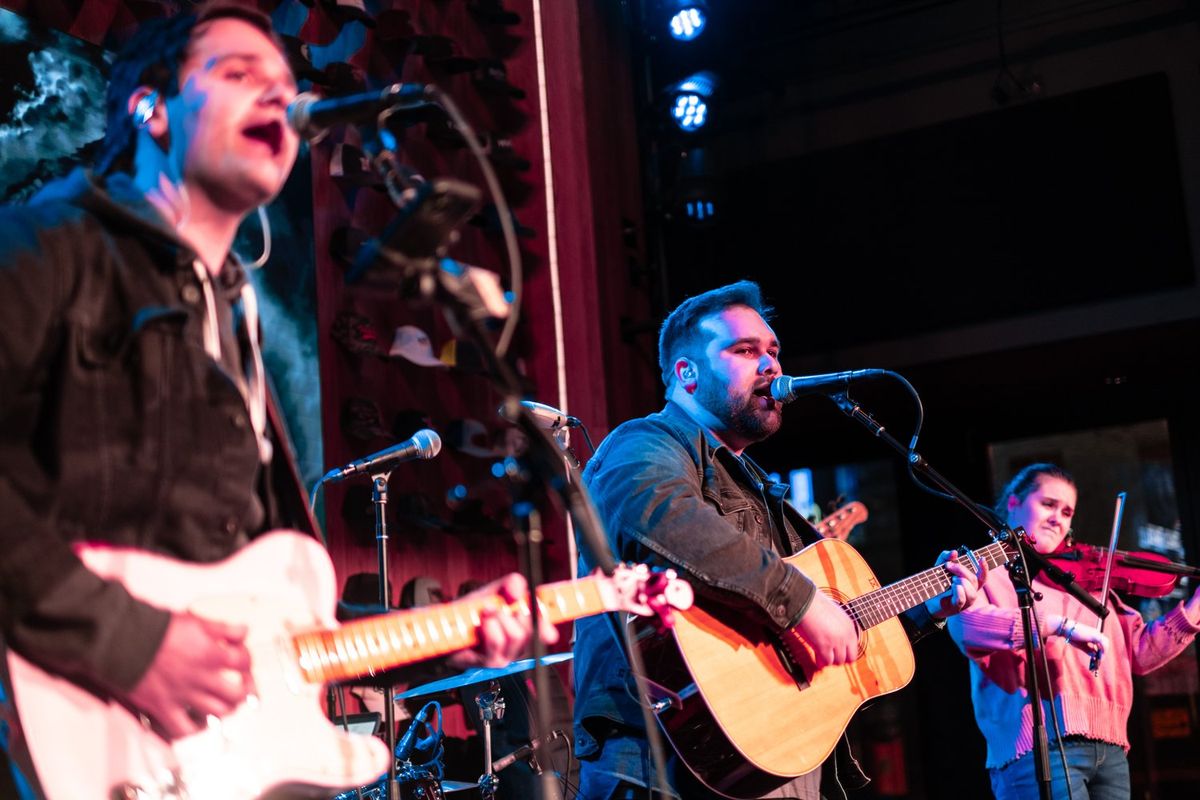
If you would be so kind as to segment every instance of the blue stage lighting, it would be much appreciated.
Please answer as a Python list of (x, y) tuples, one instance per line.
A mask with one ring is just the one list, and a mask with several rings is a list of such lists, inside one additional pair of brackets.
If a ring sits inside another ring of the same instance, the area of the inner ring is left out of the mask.
[(679, 41), (691, 41), (697, 38), (703, 31), (707, 23), (707, 14), (703, 5), (689, 4), (673, 13), (668, 23), (671, 37)]
[(693, 147), (681, 153), (673, 181), (672, 200), (676, 215), (693, 227), (706, 227), (715, 223), (715, 217), (719, 207), (718, 185), (714, 178), (714, 167), (705, 148)]
[(698, 223), (710, 222), (715, 215), (715, 205), (713, 201), (704, 199), (693, 199), (685, 202), (685, 214), (691, 220)]
[(690, 93), (676, 95), (672, 113), (673, 119), (680, 128), (685, 131), (693, 131), (703, 127), (707, 119), (707, 104), (704, 98), (697, 94)]
[(670, 113), (673, 120), (680, 129), (686, 132), (693, 132), (703, 127), (708, 119), (708, 101), (715, 90), (717, 82), (717, 76), (708, 70), (694, 74), (670, 86), (667, 91), (671, 99)]

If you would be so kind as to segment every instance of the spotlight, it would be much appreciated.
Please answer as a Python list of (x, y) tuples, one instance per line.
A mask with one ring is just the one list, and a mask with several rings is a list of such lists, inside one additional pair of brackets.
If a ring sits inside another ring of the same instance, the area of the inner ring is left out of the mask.
[(715, 73), (704, 71), (695, 74), (668, 87), (667, 93), (671, 99), (670, 113), (673, 120), (680, 129), (689, 133), (700, 129), (706, 124), (708, 117), (708, 100), (716, 89), (717, 79)]
[(703, 127), (707, 119), (707, 105), (703, 97), (693, 93), (676, 95), (672, 115), (677, 125), (684, 131), (692, 131)]
[(704, 227), (713, 224), (718, 211), (717, 190), (715, 171), (708, 153), (702, 148), (693, 148), (680, 154), (675, 177), (673, 191), (675, 199), (675, 213), (681, 216), (683, 221), (699, 227)]
[(672, 38), (678, 41), (691, 41), (697, 38), (703, 31), (707, 23), (707, 3), (702, 0), (669, 0), (665, 5), (668, 18), (668, 27)]
[(713, 221), (715, 214), (715, 206), (714, 201), (703, 198), (688, 199), (684, 203), (684, 208), (685, 214), (689, 220), (698, 224), (704, 224)]

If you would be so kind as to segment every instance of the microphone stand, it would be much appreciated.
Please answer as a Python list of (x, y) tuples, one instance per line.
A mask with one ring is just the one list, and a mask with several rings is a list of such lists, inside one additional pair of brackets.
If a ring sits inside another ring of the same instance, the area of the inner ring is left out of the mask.
[[(610, 576), (617, 567), (598, 515), (582, 485), (571, 474), (560, 447), (528, 408), (522, 406), (522, 382), (510, 363), (496, 354), (496, 345), (486, 324), (493, 314), (467, 270), (443, 254), (457, 234), (456, 227), (478, 203), (477, 190), (455, 181), (441, 179), (418, 189), (407, 203), (398, 193), (389, 193), (402, 212), (386, 233), (356, 258), (355, 266), (347, 276), (348, 284), (374, 271), (372, 283), (394, 285), (402, 296), (440, 304), (456, 336), (471, 341), (481, 354), (493, 384), (502, 392), (506, 417), (525, 433), (529, 442), (527, 451), (512, 472), (519, 474), (527, 472), (560, 497), (594, 562)], [(513, 513), (524, 545), (521, 563), (528, 585), (535, 663), (536, 711), (539, 733), (551, 731), (547, 666), (542, 663), (544, 647), (539, 635), (541, 613), (535, 593), (543, 578), (541, 546), (543, 535), (538, 515), (527, 495), (515, 500)], [(389, 186), (397, 182), (395, 158), (389, 158), (395, 140), (383, 134), (372, 139), (370, 149), (381, 153), (373, 161)], [(561, 796), (554, 774), (545, 772), (541, 783), (545, 800), (557, 800)], [(385, 699), (390, 715), (393, 699), (389, 692)]]
[[(386, 514), (390, 474), (390, 470), (372, 475), (372, 501), (374, 509), (379, 581), (379, 604), (386, 611), (391, 609), (391, 600), (388, 589), (389, 585), (387, 550), (388, 536)], [(397, 760), (395, 756), (396, 738), (394, 702), (394, 689), (390, 682), (383, 687), (385, 740), (389, 755), (389, 763), (384, 800), (399, 800), (400, 796), (398, 780)]]
[[(871, 433), (904, 456), (913, 470), (918, 472), (984, 524), (993, 538), (1015, 548), (1019, 555), (1008, 567), (1017, 594), (1023, 629), (1024, 644), (1029, 659), (1026, 671), (1026, 687), (1030, 698), (1033, 728), (1033, 747), (1040, 799), (1049, 800), (1051, 791), (1047, 736), (1043, 714), (1041, 688), (1035, 664), (1034, 631), (1032, 601), (1042, 597), (1032, 589), (1031, 581), (1040, 572), (1059, 585), (1102, 619), (1108, 614), (1108, 608), (1074, 583), (1074, 576), (1052, 564), (1021, 539), (1022, 530), (1009, 528), (992, 510), (978, 505), (937, 471), (918, 453), (906, 447), (891, 434), (843, 390), (828, 396), (843, 413), (865, 426)], [(1032, 566), (1032, 574), (1026, 571), (1027, 564)]]

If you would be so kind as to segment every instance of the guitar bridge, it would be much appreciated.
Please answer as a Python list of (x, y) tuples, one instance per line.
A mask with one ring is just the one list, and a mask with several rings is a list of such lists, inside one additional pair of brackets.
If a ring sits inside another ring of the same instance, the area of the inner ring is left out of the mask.
[(790, 648), (781, 642), (774, 642), (773, 647), (783, 668), (795, 682), (798, 689), (803, 690), (807, 689), (810, 685), (806, 670), (794, 657)]

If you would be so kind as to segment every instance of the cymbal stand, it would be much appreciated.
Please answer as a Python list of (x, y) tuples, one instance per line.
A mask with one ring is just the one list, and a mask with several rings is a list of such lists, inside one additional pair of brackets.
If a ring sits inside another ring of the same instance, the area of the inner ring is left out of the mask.
[(499, 781), (492, 769), (492, 722), (503, 718), (506, 707), (504, 698), (500, 693), (499, 682), (491, 681), (487, 690), (476, 695), (475, 701), (480, 711), (480, 717), (483, 728), (484, 756), (484, 771), (479, 780), (479, 784), (482, 800), (494, 800)]

